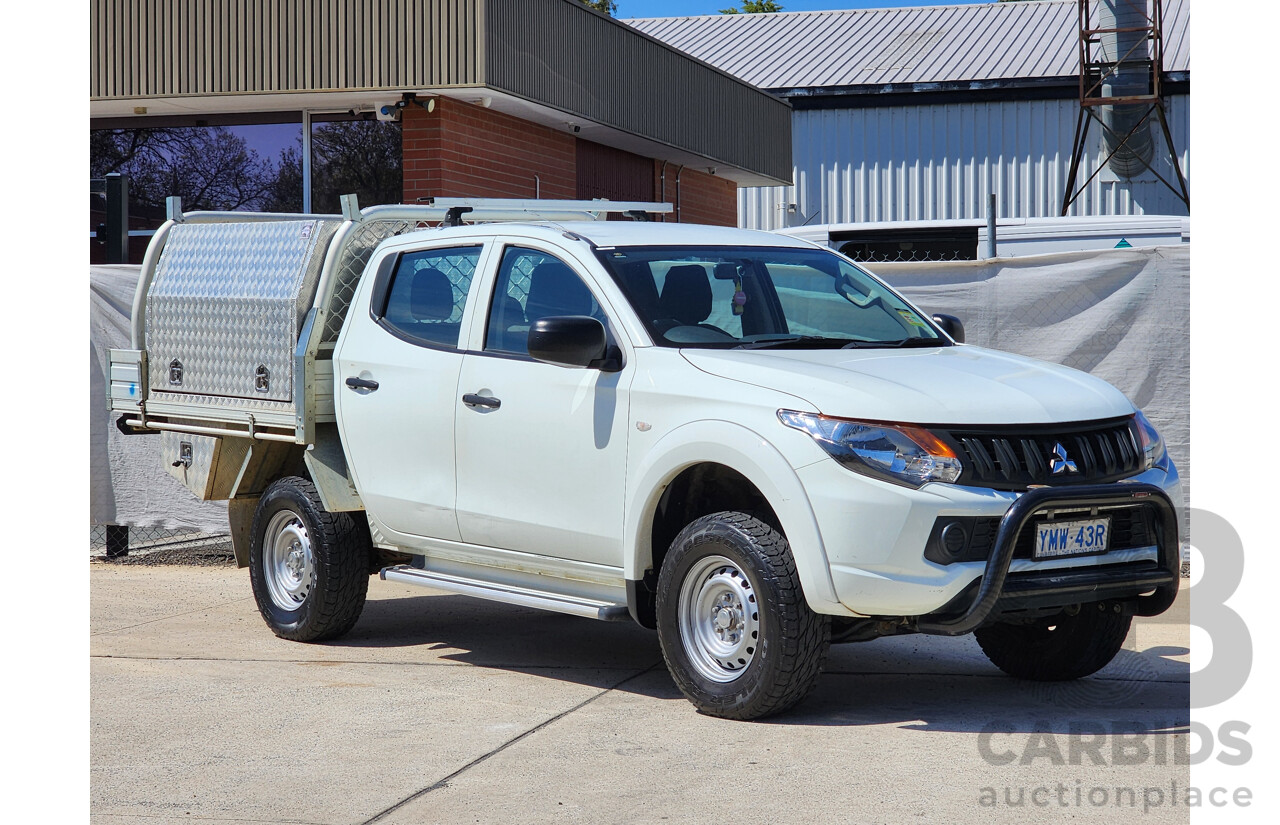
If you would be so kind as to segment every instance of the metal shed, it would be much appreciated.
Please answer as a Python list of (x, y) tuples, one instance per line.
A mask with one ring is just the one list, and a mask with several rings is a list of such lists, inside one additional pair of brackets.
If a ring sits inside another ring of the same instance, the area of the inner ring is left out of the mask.
[[(882, 221), (980, 220), (985, 217), (988, 193), (995, 193), (1001, 219), (1057, 216), (1069, 171), (1078, 105), (1077, 2), (1068, 0), (904, 8), (646, 19), (628, 21), (636, 28), (792, 103), (794, 186), (740, 189), (739, 224), (768, 229), (807, 224)], [(1173, 141), (1182, 170), (1189, 178), (1189, 0), (1164, 0), (1164, 92)], [(1187, 207), (1150, 173), (1123, 180), (1104, 167), (1068, 211), (1075, 216), (1160, 214), (1187, 215)], [(1098, 168), (1105, 153), (1097, 136), (1086, 152), (1082, 181)]]

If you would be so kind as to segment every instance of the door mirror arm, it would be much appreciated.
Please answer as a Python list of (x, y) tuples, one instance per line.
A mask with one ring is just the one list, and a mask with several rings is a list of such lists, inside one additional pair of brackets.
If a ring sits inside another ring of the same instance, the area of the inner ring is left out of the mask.
[(617, 372), (621, 371), (624, 365), (622, 350), (617, 345), (611, 344), (607, 347), (605, 357), (593, 360), (586, 367), (608, 373)]

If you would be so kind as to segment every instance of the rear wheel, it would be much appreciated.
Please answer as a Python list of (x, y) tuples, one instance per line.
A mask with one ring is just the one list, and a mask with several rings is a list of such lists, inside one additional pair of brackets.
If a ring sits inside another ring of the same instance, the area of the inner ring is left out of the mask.
[(656, 613), (660, 642), (669, 671), (681, 691), (701, 712), (728, 719), (753, 719), (784, 711), (804, 698), (816, 682), (829, 645), (829, 621), (813, 612), (805, 602), (787, 540), (769, 525), (750, 515), (725, 511), (692, 521), (676, 538), (659, 574)]
[(285, 477), (272, 483), (261, 498), (254, 517), (250, 558), (250, 576), (255, 599), (265, 621), (278, 636), (295, 641), (311, 642), (335, 638), (349, 631), (358, 619), (367, 596), (370, 544), (367, 527), (347, 513), (325, 512), (313, 483), (298, 477)]
[(1065, 681), (1090, 675), (1108, 664), (1120, 650), (1130, 629), (1131, 615), (1115, 612), (1113, 605), (1098, 603), (1085, 605), (1074, 615), (1061, 614), (1024, 623), (997, 623), (975, 630), (975, 637), (983, 651), (992, 663), (1011, 676), (1038, 681)]

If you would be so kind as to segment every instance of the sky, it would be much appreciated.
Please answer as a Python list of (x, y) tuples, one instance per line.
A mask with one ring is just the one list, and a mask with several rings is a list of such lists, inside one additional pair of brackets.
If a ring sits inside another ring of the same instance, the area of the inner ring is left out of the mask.
[[(690, 16), (716, 14), (722, 9), (732, 6), (741, 7), (741, 1), (723, 0), (617, 0), (617, 18)], [(839, 9), (884, 8), (888, 7), (969, 4), (979, 2), (991, 2), (995, 0), (915, 0), (911, 2), (896, 2), (892, 0), (778, 0), (784, 11), (805, 11)]]

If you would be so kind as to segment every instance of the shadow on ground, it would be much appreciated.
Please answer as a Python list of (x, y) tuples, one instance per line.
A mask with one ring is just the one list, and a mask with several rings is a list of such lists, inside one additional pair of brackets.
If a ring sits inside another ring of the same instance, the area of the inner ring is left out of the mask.
[[(892, 724), (908, 730), (980, 733), (996, 725), (1001, 732), (1061, 732), (1071, 727), (1083, 730), (1122, 730), (1129, 733), (1185, 733), (1189, 722), (1189, 664), (1170, 658), (1186, 654), (1186, 648), (1164, 645), (1141, 652), (1123, 649), (1112, 663), (1094, 676), (1072, 682), (1040, 683), (1007, 678), (987, 661), (971, 637), (947, 638), (916, 635), (834, 646), (814, 692), (793, 710), (763, 722), (772, 725), (833, 726), (868, 726)], [(330, 646), (349, 648), (397, 648), (420, 647), (439, 652), (438, 660), (596, 685), (616, 684), (616, 690), (661, 700), (684, 701), (664, 667), (656, 634), (629, 622), (604, 623), (452, 595), (425, 595), (414, 597), (370, 599), (356, 629)], [(600, 679), (600, 670), (617, 672), (617, 679)]]

